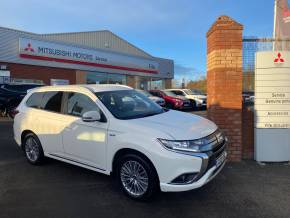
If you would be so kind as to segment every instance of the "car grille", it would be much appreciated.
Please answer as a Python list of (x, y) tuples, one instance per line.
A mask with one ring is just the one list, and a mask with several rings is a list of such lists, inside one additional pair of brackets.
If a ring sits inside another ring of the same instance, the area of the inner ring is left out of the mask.
[(209, 159), (208, 161), (208, 165), (205, 171), (206, 172), (211, 168), (215, 166), (216, 164), (216, 160), (222, 155), (226, 148), (226, 142), (224, 139), (224, 141), (218, 144), (219, 145), (215, 147), (212, 151), (208, 152)]
[[(205, 138), (208, 141), (209, 145), (205, 149), (204, 153), (208, 155), (208, 160), (206, 168), (203, 169), (200, 174), (196, 179), (197, 180), (203, 176), (208, 170), (215, 166), (216, 166), (217, 160), (224, 152), (226, 149), (226, 140), (224, 136), (224, 139), (221, 141), (219, 141), (218, 138), (219, 131), (216, 132), (210, 135)], [(213, 173), (213, 174), (217, 171), (218, 171), (221, 166), (222, 168), (222, 163)]]

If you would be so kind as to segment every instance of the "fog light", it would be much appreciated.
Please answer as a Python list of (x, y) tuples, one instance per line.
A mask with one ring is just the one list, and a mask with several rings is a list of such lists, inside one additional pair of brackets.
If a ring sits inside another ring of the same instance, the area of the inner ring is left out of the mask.
[(187, 174), (183, 174), (174, 179), (171, 183), (171, 184), (175, 184), (180, 185), (193, 183), (192, 182), (197, 178), (198, 174), (199, 173), (185, 173)]

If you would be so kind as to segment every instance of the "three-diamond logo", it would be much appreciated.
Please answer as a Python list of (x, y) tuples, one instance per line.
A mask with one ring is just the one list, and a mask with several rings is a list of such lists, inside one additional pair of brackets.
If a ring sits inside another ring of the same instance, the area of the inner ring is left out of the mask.
[(278, 57), (274, 59), (274, 63), (283, 63), (286, 61), (282, 58), (282, 54), (279, 52), (277, 56)]
[(24, 51), (34, 52), (34, 50), (31, 44), (32, 43), (28, 43), (26, 49), (25, 47)]

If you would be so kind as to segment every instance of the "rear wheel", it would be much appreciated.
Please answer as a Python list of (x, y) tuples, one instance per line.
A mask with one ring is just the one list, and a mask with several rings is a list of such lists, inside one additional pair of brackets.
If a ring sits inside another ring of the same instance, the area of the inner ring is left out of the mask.
[(135, 154), (127, 154), (122, 157), (118, 162), (117, 167), (117, 176), (118, 182), (121, 188), (126, 195), (133, 199), (138, 200), (146, 200), (152, 197), (158, 190), (158, 177), (152, 165), (146, 160), (140, 156)]
[(34, 133), (30, 133), (26, 135), (23, 142), (23, 147), (25, 154), (26, 157), (29, 163), (36, 165), (40, 164), (43, 162), (44, 156), (43, 150), (40, 142), (36, 135), (32, 134)]

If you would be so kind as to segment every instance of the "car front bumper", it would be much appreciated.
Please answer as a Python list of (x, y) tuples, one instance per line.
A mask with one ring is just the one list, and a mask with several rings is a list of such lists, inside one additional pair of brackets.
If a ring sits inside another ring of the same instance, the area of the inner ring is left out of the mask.
[[(176, 167), (171, 166), (171, 174), (170, 178), (176, 178), (181, 175), (187, 173), (196, 173), (195, 179), (188, 183), (180, 183), (178, 184), (172, 183), (172, 180), (168, 181), (160, 180), (160, 187), (161, 191), (166, 192), (177, 192), (186, 191), (194, 189), (201, 187), (206, 184), (214, 178), (222, 170), (226, 163), (227, 157), (226, 147), (228, 142), (226, 138), (223, 143), (219, 144), (215, 149), (206, 153), (198, 153), (190, 155), (185, 155), (183, 162), (178, 164), (174, 161), (171, 162), (174, 163), (180, 168), (177, 170), (173, 169)], [(197, 163), (196, 157), (200, 160), (200, 166), (198, 170), (196, 168), (196, 161)], [(189, 159), (191, 155), (192, 159)], [(190, 165), (192, 167), (190, 170)]]
[(205, 101), (201, 101), (203, 102), (196, 102), (196, 106), (199, 107), (206, 107), (207, 106), (207, 102)]
[(199, 188), (203, 186), (209, 182), (217, 176), (224, 167), (226, 163), (226, 159), (220, 166), (214, 166), (207, 171), (198, 181), (188, 184), (182, 185), (170, 184), (164, 183), (160, 183), (160, 188), (162, 192), (178, 192), (187, 191)]

